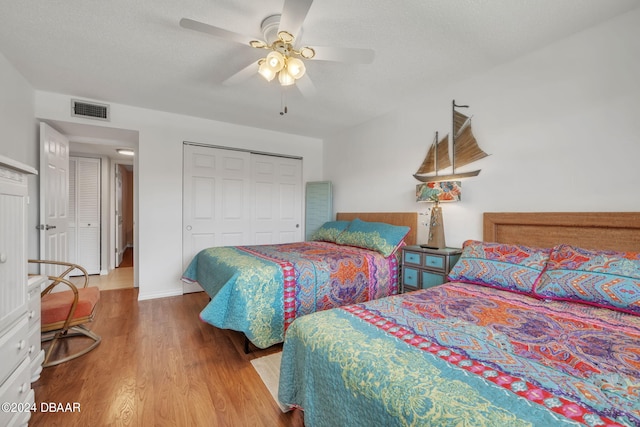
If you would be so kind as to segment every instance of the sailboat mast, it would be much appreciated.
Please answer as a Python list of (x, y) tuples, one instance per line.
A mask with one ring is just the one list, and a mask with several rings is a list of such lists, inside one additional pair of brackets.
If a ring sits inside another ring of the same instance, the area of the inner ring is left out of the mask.
[(468, 108), (468, 105), (457, 105), (453, 99), (452, 102), (452, 158), (451, 162), (452, 166), (452, 173), (455, 174), (455, 170), (456, 148), (456, 144), (455, 137), (456, 139), (455, 116), (455, 111), (456, 107), (459, 108)]
[(435, 176), (438, 176), (438, 141), (438, 131), (436, 131), (435, 134), (435, 139), (434, 143), (435, 148), (434, 155), (434, 162)]

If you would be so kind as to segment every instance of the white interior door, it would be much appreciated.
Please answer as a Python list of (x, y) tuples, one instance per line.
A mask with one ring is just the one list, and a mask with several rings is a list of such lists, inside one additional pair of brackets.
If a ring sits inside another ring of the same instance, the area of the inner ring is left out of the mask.
[(302, 214), (302, 159), (264, 155), (252, 154), (251, 161), (253, 195), (252, 218), (253, 216), (252, 226), (255, 244), (272, 244), (296, 242), (302, 240), (302, 228), (301, 224)]
[(75, 254), (76, 263), (84, 267), (89, 274), (100, 274), (100, 262), (101, 198), (100, 184), (101, 166), (101, 159), (78, 157), (76, 165), (75, 185), (76, 191), (76, 203), (75, 207), (76, 217), (76, 246), (77, 250)]
[[(40, 222), (39, 226), (40, 232), (40, 258), (49, 260), (68, 261), (68, 231), (69, 159), (69, 142), (67, 138), (45, 123), (40, 123)], [(63, 267), (43, 267), (41, 273), (46, 274), (57, 273), (63, 271)]]
[[(187, 267), (192, 258), (201, 250), (209, 247), (220, 246), (241, 245), (250, 243), (250, 215), (249, 211), (250, 175), (250, 152), (229, 150), (185, 144), (183, 156), (183, 268)], [(185, 283), (182, 288), (185, 293), (203, 290), (199, 286)]]

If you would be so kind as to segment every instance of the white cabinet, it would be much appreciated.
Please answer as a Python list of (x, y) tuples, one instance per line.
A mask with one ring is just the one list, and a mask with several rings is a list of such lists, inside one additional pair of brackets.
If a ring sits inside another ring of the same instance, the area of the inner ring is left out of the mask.
[[(35, 169), (0, 155), (0, 361), (0, 401), (22, 406), (34, 402), (34, 394), (30, 384), (35, 375), (39, 375), (38, 367), (32, 364), (31, 354), (36, 361), (41, 352), (39, 343), (32, 348), (30, 342), (35, 335), (40, 336), (40, 312), (30, 314), (30, 309), (35, 309), (39, 301), (39, 289), (37, 290), (38, 302), (30, 302), (29, 295), (30, 285), (35, 288), (40, 286), (41, 278), (28, 279), (27, 270), (27, 175), (37, 173)], [(28, 420), (29, 413), (0, 411), (0, 425), (16, 425), (25, 424)]]

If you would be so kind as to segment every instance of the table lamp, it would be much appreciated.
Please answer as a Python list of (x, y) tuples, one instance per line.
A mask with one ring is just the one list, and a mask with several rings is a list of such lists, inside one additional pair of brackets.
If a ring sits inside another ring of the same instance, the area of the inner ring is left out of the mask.
[(435, 204), (430, 210), (429, 227), (428, 242), (419, 246), (436, 249), (442, 249), (446, 247), (442, 212), (439, 202), (454, 202), (460, 200), (461, 192), (461, 181), (445, 181), (441, 182), (429, 182), (416, 185), (416, 202), (430, 202)]

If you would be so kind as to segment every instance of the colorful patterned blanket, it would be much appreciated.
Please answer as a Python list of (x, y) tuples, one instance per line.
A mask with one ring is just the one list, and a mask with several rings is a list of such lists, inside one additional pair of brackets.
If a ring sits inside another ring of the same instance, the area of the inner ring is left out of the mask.
[(603, 308), (574, 303), (543, 301), (520, 294), (470, 284), (450, 283), (438, 287), (314, 314), (295, 321), (286, 336), (281, 369), (279, 396), (281, 402), (303, 408), (307, 425), (318, 426), (353, 425), (382, 426), (552, 426), (566, 425), (611, 426), (615, 425), (640, 426), (640, 317)]
[(202, 320), (217, 327), (242, 331), (252, 343), (262, 349), (282, 341), (288, 325), (297, 317), (317, 311), (370, 300), (398, 293), (398, 261), (395, 255), (386, 258), (376, 252), (324, 242), (298, 242), (289, 244), (210, 248), (202, 251), (194, 258), (183, 275), (183, 280), (197, 281), (212, 299), (200, 314)]

